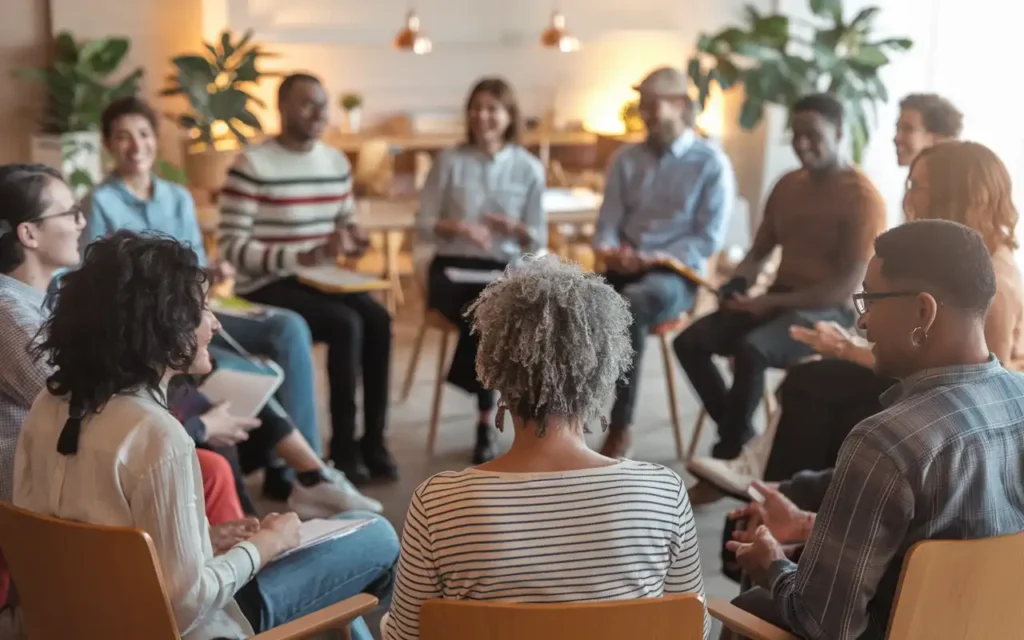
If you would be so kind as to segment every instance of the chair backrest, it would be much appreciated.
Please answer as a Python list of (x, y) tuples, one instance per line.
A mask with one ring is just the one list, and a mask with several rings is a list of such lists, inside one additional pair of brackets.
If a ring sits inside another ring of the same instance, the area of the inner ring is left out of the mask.
[(420, 610), (420, 640), (468, 640), (482, 638), (493, 640), (618, 640), (625, 638), (640, 640), (703, 640), (704, 607), (697, 595), (688, 594), (653, 598), (570, 604), (516, 604), (446, 599), (426, 601)]
[(974, 540), (934, 540), (921, 542), (913, 546), (907, 555), (899, 585), (888, 636), (888, 640), (970, 640), (984, 638), (1007, 638), (1024, 636), (1024, 541), (1024, 532), (1012, 535)]
[(18, 594), (28, 637), (34, 640), (108, 640), (112, 638), (145, 638), (149, 640), (180, 640), (150, 537), (144, 531), (130, 528), (96, 526), (44, 516), (0, 502), (0, 547), (4, 550)]

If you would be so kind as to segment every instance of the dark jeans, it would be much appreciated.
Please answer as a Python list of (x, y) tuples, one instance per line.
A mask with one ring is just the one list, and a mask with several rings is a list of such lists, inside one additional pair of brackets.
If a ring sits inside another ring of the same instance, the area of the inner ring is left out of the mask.
[(328, 368), (333, 434), (330, 445), (330, 458), (342, 466), (349, 466), (357, 456), (355, 445), (357, 418), (356, 390), (361, 374), (363, 385), (364, 433), (362, 447), (383, 447), (389, 395), (392, 340), (392, 319), (386, 308), (373, 299), (368, 293), (328, 294), (302, 284), (293, 278), (285, 278), (245, 295), (254, 302), (293, 310), (303, 317), (309, 326), (314, 341), (327, 343), (328, 349)]
[(458, 341), (447, 375), (448, 382), (477, 397), (478, 410), (482, 412), (492, 409), (495, 404), (495, 395), (493, 391), (485, 389), (477, 379), (475, 364), (480, 337), (471, 333), (470, 321), (464, 314), (467, 307), (476, 299), (487, 285), (481, 284), (452, 282), (445, 273), (445, 269), (453, 268), (484, 271), (505, 270), (506, 263), (477, 258), (436, 256), (429, 265), (427, 286), (427, 307), (438, 311), (459, 329)]
[[(722, 459), (736, 459), (744, 445), (753, 435), (752, 417), (762, 397), (766, 370), (771, 367), (786, 368), (813, 354), (811, 347), (793, 340), (789, 334), (789, 326), (796, 325), (810, 327), (819, 321), (835, 321), (844, 326), (850, 326), (853, 320), (852, 311), (838, 307), (813, 310), (788, 311), (765, 318), (743, 313), (717, 311), (696, 321), (674, 341), (675, 353), (708, 414), (718, 424), (719, 440), (712, 452), (714, 457)], [(734, 360), (732, 388), (728, 388), (712, 358), (715, 354), (732, 356)]]
[(894, 384), (895, 380), (880, 378), (867, 368), (845, 360), (825, 359), (800, 365), (789, 370), (779, 390), (781, 413), (771, 451), (764, 473), (764, 481), (785, 481), (800, 471), (810, 470), (814, 471), (834, 467), (843, 441), (847, 435), (859, 422), (881, 410), (879, 396)]
[(671, 271), (654, 270), (639, 274), (626, 274), (610, 272), (605, 275), (606, 279), (629, 303), (633, 318), (630, 330), (631, 341), (634, 353), (632, 366), (624, 378), (617, 384), (615, 400), (611, 413), (610, 428), (614, 430), (627, 429), (632, 423), (636, 399), (638, 395), (640, 374), (646, 340), (654, 326), (673, 319), (693, 306), (696, 294), (696, 285)]

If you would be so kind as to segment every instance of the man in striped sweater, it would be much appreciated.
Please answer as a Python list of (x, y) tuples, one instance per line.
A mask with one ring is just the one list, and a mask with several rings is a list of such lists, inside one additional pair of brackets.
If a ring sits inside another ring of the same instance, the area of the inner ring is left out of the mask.
[[(290, 309), (302, 315), (310, 327), (314, 340), (327, 343), (333, 429), (330, 453), (336, 467), (357, 483), (371, 479), (395, 480), (398, 472), (385, 446), (384, 435), (388, 402), (392, 332), (389, 312), (367, 293), (329, 295), (299, 283), (294, 275), (299, 268), (332, 262), (340, 255), (355, 255), (368, 245), (365, 234), (355, 226), (350, 163), (342, 153), (319, 142), (327, 123), (328, 99), (321, 82), (311, 75), (295, 74), (285, 78), (277, 92), (282, 131), (277, 138), (244, 148), (230, 172), (221, 196), (220, 249), (237, 270), (236, 291), (254, 302)], [(356, 389), (360, 376), (363, 382), (364, 435), (356, 448)]]

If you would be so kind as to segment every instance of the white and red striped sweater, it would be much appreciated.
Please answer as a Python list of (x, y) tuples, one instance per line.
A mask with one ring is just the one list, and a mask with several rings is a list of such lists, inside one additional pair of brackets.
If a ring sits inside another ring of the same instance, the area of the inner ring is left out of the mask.
[(337, 227), (349, 221), (354, 211), (350, 163), (342, 153), (321, 143), (306, 153), (287, 149), (274, 140), (244, 148), (230, 171), (221, 194), (219, 247), (222, 255), (237, 268), (236, 291), (245, 294), (296, 272), (299, 253), (323, 244)]

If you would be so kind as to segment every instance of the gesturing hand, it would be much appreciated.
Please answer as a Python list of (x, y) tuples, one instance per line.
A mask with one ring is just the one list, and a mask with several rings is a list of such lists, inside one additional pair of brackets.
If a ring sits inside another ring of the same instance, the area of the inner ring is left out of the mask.
[(492, 247), (493, 240), (491, 231), (489, 227), (483, 224), (471, 223), (466, 223), (463, 228), (463, 235), (481, 248), (486, 250)]
[(852, 336), (842, 327), (834, 322), (818, 321), (811, 329), (797, 325), (791, 326), (789, 330), (791, 337), (795, 340), (811, 346), (819, 354), (832, 357), (842, 357), (850, 343)]
[(813, 528), (815, 514), (800, 509), (774, 487), (755, 480), (752, 486), (766, 498), (763, 503), (753, 502), (728, 514), (728, 518), (732, 520), (746, 519), (748, 523), (746, 530), (734, 530), (733, 537), (737, 542), (748, 543), (753, 541), (756, 529), (762, 525), (766, 526), (775, 539), (783, 543), (802, 543), (807, 541)]
[(249, 438), (249, 431), (261, 425), (261, 421), (256, 418), (244, 418), (230, 415), (230, 403), (224, 401), (199, 417), (206, 428), (206, 443), (212, 446), (232, 446)]
[(767, 580), (769, 568), (774, 561), (786, 559), (784, 549), (772, 535), (767, 527), (762, 525), (754, 531), (751, 542), (745, 543), (730, 541), (726, 543), (726, 548), (735, 553), (737, 562), (743, 570), (751, 579), (757, 585), (768, 588)]

